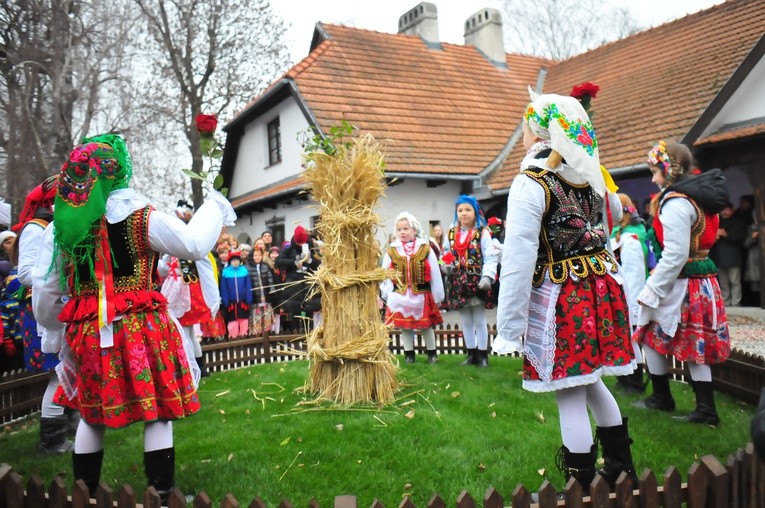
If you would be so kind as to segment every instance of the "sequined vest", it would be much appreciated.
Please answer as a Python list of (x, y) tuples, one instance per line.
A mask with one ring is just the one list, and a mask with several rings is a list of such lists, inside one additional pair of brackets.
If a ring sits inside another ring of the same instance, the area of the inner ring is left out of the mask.
[[(467, 248), (466, 257), (467, 263), (465, 268), (468, 274), (477, 275), (481, 276), (483, 265), (481, 242), (481, 237), (482, 229), (476, 228)], [(456, 248), (456, 238), (458, 227), (451, 227), (448, 233), (448, 237), (452, 255), (459, 260), (459, 255)], [(461, 263), (457, 269), (463, 269)]]
[[(159, 287), (156, 269), (159, 255), (150, 248), (148, 238), (148, 220), (151, 208), (147, 206), (130, 214), (125, 220), (114, 224), (107, 223), (107, 230), (112, 252), (114, 289), (115, 297), (127, 292), (140, 291), (158, 291)], [(83, 263), (75, 266), (79, 276), (79, 288), (75, 288), (73, 283), (70, 287), (73, 297), (94, 296), (98, 294), (97, 282), (91, 273), (89, 266)]]
[(430, 249), (429, 244), (423, 244), (410, 258), (409, 264), (407, 261), (407, 257), (399, 253), (397, 247), (389, 247), (388, 252), (393, 268), (397, 275), (394, 279), (394, 291), (401, 294), (405, 293), (408, 286), (412, 287), (413, 293), (422, 293), (430, 291), (430, 284), (426, 279), (426, 272), (427, 268), (426, 263)]
[(187, 285), (191, 284), (195, 284), (199, 282), (199, 275), (195, 261), (179, 259), (179, 264), (183, 283)]
[(662, 197), (653, 225), (654, 232), (662, 251), (664, 247), (664, 237), (663, 226), (660, 220), (660, 211), (669, 198), (685, 198), (691, 203), (697, 213), (697, 218), (691, 228), (691, 237), (690, 242), (689, 257), (680, 274), (680, 278), (704, 278), (709, 277), (717, 273), (717, 267), (708, 255), (711, 248), (714, 244), (719, 226), (719, 217), (715, 214), (710, 214), (701, 209), (693, 199), (682, 193), (670, 191)]
[(521, 172), (541, 185), (545, 193), (545, 206), (539, 238), (539, 246), (532, 284), (535, 288), (542, 285), (547, 274), (553, 283), (562, 283), (572, 275), (583, 278), (593, 274), (603, 275), (607, 270), (607, 262), (616, 270), (615, 260), (605, 248), (607, 236), (603, 220), (603, 198), (593, 191), (588, 184), (576, 185), (565, 180), (553, 172), (543, 169), (532, 167)]

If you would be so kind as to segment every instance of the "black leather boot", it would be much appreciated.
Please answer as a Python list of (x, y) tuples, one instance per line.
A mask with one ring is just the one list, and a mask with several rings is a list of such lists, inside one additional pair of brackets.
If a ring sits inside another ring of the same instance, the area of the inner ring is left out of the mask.
[(210, 374), (207, 370), (205, 366), (205, 362), (204, 353), (203, 355), (199, 357), (195, 357), (195, 359), (200, 370), (201, 376), (202, 377), (208, 377)]
[(39, 435), (40, 439), (38, 448), (41, 453), (49, 455), (62, 454), (71, 450), (73, 442), (66, 438), (69, 427), (69, 421), (66, 415), (61, 416), (53, 418), (47, 417), (41, 417)]
[(148, 481), (148, 485), (154, 487), (160, 496), (163, 505), (166, 505), (174, 486), (174, 478), (175, 458), (174, 447), (163, 449), (148, 452), (144, 452), (144, 469)]
[(595, 476), (596, 472), (595, 466), (597, 455), (597, 445), (593, 444), (589, 453), (576, 453), (570, 452), (566, 446), (561, 446), (558, 455), (556, 463), (559, 469), (563, 472), (566, 482), (573, 477), (581, 484), (585, 492), (589, 492), (591, 483)]
[(83, 480), (89, 490), (90, 497), (94, 498), (99, 483), (104, 452), (103, 449), (97, 452), (83, 454), (73, 453), (72, 458), (74, 481)]
[(631, 374), (623, 376), (617, 376), (616, 388), (619, 389), (625, 393), (630, 394), (645, 393), (646, 389), (646, 383), (643, 378), (644, 376), (643, 364), (638, 364), (636, 370)]
[(481, 368), (485, 368), (488, 367), (488, 351), (486, 350), (479, 350), (481, 349), (477, 350), (477, 367)]
[(715, 426), (719, 425), (719, 417), (716, 408), (714, 399), (713, 386), (711, 381), (701, 382), (703, 381), (694, 381), (693, 386), (696, 396), (696, 408), (689, 415), (674, 417), (677, 420), (687, 421), (693, 423), (705, 424)]
[(602, 445), (604, 462), (604, 467), (597, 472), (599, 475), (603, 476), (613, 491), (617, 479), (622, 471), (626, 472), (633, 482), (633, 489), (637, 487), (637, 476), (631, 453), (631, 445), (633, 441), (629, 436), (628, 429), (628, 418), (623, 418), (621, 425), (610, 427), (596, 427), (596, 445), (598, 442)]
[(433, 350), (427, 350), (428, 359), (427, 362), (429, 364), (434, 364), (438, 362), (437, 354), (435, 349)]
[(412, 351), (404, 351), (405, 358), (405, 362), (408, 363), (415, 363), (415, 353), (412, 349)]
[(645, 399), (631, 404), (635, 407), (645, 409), (652, 409), (670, 412), (674, 411), (675, 407), (675, 402), (669, 387), (669, 374), (660, 375), (650, 374), (653, 387), (653, 393)]
[(67, 431), (70, 436), (75, 436), (81, 417), (79, 411), (67, 407), (63, 410), (67, 418)]
[(467, 356), (466, 360), (461, 363), (461, 365), (475, 365), (478, 363), (477, 356), (477, 349), (475, 348), (467, 348)]

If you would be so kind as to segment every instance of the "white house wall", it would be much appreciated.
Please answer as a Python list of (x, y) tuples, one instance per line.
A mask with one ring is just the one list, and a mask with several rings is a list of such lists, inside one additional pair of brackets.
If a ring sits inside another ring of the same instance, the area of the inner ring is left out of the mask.
[[(271, 109), (264, 115), (247, 124), (240, 143), (229, 194), (232, 199), (282, 180), (288, 177), (302, 172), (302, 133), (306, 132), (309, 124), (294, 98), (290, 97)], [(267, 124), (278, 116), (281, 132), (281, 151), (282, 161), (270, 166), (268, 162), (269, 158)]]
[(703, 133), (700, 138), (713, 134), (728, 125), (744, 123), (748, 121), (765, 117), (765, 59), (761, 59), (729, 100)]
[[(382, 243), (390, 233), (394, 232), (394, 219), (400, 212), (407, 211), (415, 215), (426, 229), (431, 221), (439, 221), (446, 231), (454, 220), (454, 203), (460, 191), (460, 182), (451, 182), (432, 188), (427, 187), (425, 180), (417, 179), (408, 179), (397, 185), (388, 188), (377, 211), (383, 222), (378, 234), (378, 241)], [(235, 225), (226, 230), (236, 236), (245, 233), (251, 238), (258, 238), (266, 229), (266, 221), (276, 217), (284, 217), (285, 233), (288, 240), (297, 224), (310, 228), (312, 224), (312, 217), (318, 215), (318, 211), (311, 206), (311, 202), (293, 200), (291, 204), (279, 204), (276, 209), (269, 208), (259, 213), (245, 214), (239, 217)]]

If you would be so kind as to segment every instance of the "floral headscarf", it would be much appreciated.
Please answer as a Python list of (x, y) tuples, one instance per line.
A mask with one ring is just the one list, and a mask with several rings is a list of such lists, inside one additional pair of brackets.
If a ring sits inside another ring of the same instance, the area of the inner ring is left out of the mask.
[(46, 179), (27, 194), (24, 206), (19, 216), (19, 222), (12, 227), (13, 232), (19, 233), (28, 222), (35, 218), (35, 215), (39, 209), (44, 208), (50, 209), (52, 207), (57, 190), (59, 177), (57, 174)]
[(572, 97), (553, 94), (540, 95), (528, 89), (532, 100), (528, 106), (524, 116), (524, 120), (534, 135), (539, 138), (550, 141), (551, 148), (559, 153), (573, 170), (584, 178), (599, 195), (604, 196), (606, 187), (600, 168), (597, 137), (588, 115), (578, 100)]

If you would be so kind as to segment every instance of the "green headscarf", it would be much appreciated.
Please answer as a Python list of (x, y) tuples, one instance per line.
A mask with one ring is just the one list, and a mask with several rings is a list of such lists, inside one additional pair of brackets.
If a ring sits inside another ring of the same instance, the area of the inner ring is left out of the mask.
[(74, 148), (62, 168), (54, 208), (55, 233), (54, 238), (56, 250), (69, 262), (78, 264), (85, 263), (89, 265), (92, 273), (94, 264), (95, 238), (106, 210), (106, 202), (110, 193), (114, 190), (128, 187), (132, 171), (132, 162), (123, 138), (115, 134), (106, 134), (83, 139), (80, 145)]

